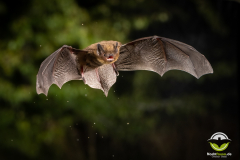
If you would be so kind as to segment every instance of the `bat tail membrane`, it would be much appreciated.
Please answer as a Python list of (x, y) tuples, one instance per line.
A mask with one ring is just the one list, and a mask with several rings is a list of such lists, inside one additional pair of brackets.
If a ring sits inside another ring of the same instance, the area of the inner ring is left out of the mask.
[(76, 55), (78, 50), (74, 49), (72, 49), (72, 47), (64, 45), (64, 46), (59, 49), (53, 53), (43, 61), (40, 67), (39, 71), (37, 75), (36, 88), (37, 93), (39, 94), (43, 93), (47, 96), (49, 88), (52, 84), (56, 84), (59, 88), (61, 88), (63, 84), (71, 80), (81, 80), (81, 76), (78, 71), (76, 61)]
[(90, 86), (91, 88), (100, 89), (104, 92), (105, 96), (109, 95), (108, 94), (108, 92), (111, 87), (116, 81), (116, 74), (111, 64), (105, 64), (96, 69), (88, 67), (87, 66), (86, 70), (84, 74), (84, 77), (86, 81), (86, 84)]
[(141, 39), (128, 43), (124, 45), (120, 48), (120, 54), (119, 58), (116, 63), (117, 70), (129, 71), (132, 70), (148, 70), (156, 72), (162, 76), (166, 72), (170, 70), (181, 70), (187, 72), (191, 74), (197, 78), (200, 78), (203, 74), (213, 73), (213, 69), (208, 61), (205, 57), (192, 47), (186, 44), (173, 40), (161, 37), (154, 36), (154, 37), (141, 38)]

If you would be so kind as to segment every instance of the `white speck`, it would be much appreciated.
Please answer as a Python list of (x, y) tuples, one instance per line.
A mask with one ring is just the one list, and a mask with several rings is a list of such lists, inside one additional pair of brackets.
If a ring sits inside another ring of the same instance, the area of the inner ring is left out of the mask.
[(119, 98), (118, 97), (118, 99), (119, 99)]
[(41, 48), (41, 45), (40, 46)]
[(103, 139), (103, 136), (102, 137)]
[(12, 139), (11, 141), (13, 141)]
[(115, 156), (113, 155), (112, 155), (113, 157)]
[(47, 98), (46, 100), (48, 100)]
[(87, 96), (87, 94), (84, 95)]
[(79, 141), (79, 139), (76, 140)]
[(70, 125), (69, 127), (71, 127)]
[(57, 96), (57, 95), (56, 94), (56, 96)]
[(97, 133), (96, 132), (96, 134), (97, 134)]
[(35, 102), (34, 101), (34, 103), (35, 103)]
[(86, 89), (86, 88), (85, 87), (85, 89)]
[(129, 125), (129, 123), (126, 124)]
[(115, 90), (114, 91), (115, 93)]
[(89, 137), (88, 136), (88, 138), (89, 138)]
[(84, 25), (83, 23), (82, 25)]
[(69, 102), (68, 100), (67, 102)]
[(94, 123), (95, 125), (95, 122)]

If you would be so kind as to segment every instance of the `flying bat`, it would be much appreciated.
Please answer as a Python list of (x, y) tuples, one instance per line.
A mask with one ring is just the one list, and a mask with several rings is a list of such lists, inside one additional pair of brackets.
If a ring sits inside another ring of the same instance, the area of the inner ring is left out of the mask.
[(219, 148), (220, 147), (221, 147), (222, 144), (231, 142), (231, 140), (229, 139), (221, 139), (220, 137), (217, 139), (209, 139), (208, 142), (217, 144)]
[(213, 73), (213, 69), (208, 61), (204, 56), (191, 46), (175, 40), (157, 36), (152, 36), (150, 37), (141, 38), (131, 42), (122, 45), (121, 42), (115, 41), (102, 41), (98, 43), (95, 43), (82, 50), (73, 48), (70, 46), (64, 45), (53, 53), (43, 61), (39, 69), (37, 76), (36, 89), (38, 94), (44, 93), (46, 96), (48, 93), (49, 87), (55, 83), (60, 89), (63, 84), (71, 80), (81, 80), (92, 88), (101, 89), (107, 97), (110, 87), (116, 82), (116, 78), (119, 74), (119, 71), (125, 71), (144, 70), (153, 71), (162, 76), (166, 72), (170, 70), (181, 70), (189, 73), (195, 77), (198, 78), (205, 74)]

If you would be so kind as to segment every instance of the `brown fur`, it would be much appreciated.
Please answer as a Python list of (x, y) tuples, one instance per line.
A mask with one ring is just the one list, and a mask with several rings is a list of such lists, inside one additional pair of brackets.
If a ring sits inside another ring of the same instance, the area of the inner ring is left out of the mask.
[[(118, 41), (101, 41), (101, 42), (93, 44), (84, 49), (84, 51), (88, 51), (80, 54), (78, 54), (77, 61), (77, 63), (81, 66), (85, 66), (85, 65), (89, 67), (95, 68), (100, 66), (104, 64), (109, 64), (113, 63), (118, 60), (119, 55), (119, 50), (122, 44), (119, 41), (118, 44), (118, 48), (117, 46), (118, 51), (116, 54), (115, 51), (116, 42)], [(107, 55), (108, 54), (113, 54), (113, 56), (114, 60), (112, 61), (111, 62), (106, 60), (105, 57), (97, 54), (97, 44), (100, 44)]]

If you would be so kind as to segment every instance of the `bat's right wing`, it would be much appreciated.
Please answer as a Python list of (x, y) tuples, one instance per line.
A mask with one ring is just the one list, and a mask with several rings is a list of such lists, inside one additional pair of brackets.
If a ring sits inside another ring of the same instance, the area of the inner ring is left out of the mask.
[(117, 70), (121, 71), (144, 70), (148, 70), (156, 72), (162, 76), (166, 72), (170, 70), (181, 70), (189, 73), (199, 79), (203, 74), (213, 73), (213, 69), (208, 61), (204, 56), (191, 46), (178, 41), (173, 40), (166, 38), (155, 36), (152, 37), (148, 37), (139, 39), (128, 43), (124, 45), (120, 48), (120, 55), (118, 59), (115, 63)]
[(37, 75), (36, 89), (38, 94), (45, 93), (43, 94), (47, 95), (49, 88), (52, 84), (56, 84), (59, 88), (61, 88), (63, 84), (71, 80), (82, 80), (82, 78), (78, 70), (77, 65), (76, 58), (77, 54), (82, 54), (80, 53), (85, 52), (87, 51), (79, 50), (75, 49), (69, 46), (64, 45), (64, 46), (59, 49), (53, 53), (43, 61), (39, 69), (39, 71)]
[[(40, 67), (39, 71), (37, 75), (36, 89), (38, 94), (45, 93), (43, 94), (47, 95), (49, 88), (52, 84), (56, 84), (60, 89), (63, 84), (71, 80), (82, 80), (82, 79), (77, 62), (77, 54), (86, 54), (88, 51), (75, 49), (69, 46), (65, 45), (53, 53), (43, 61)], [(84, 76), (86, 84), (93, 88), (101, 89), (107, 97), (108, 92), (111, 87), (116, 81), (116, 74), (111, 64), (107, 64), (101, 66), (97, 68), (92, 68), (84, 66), (83, 71), (84, 69)]]

